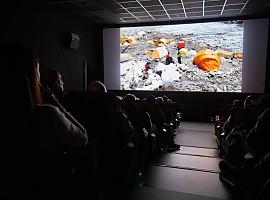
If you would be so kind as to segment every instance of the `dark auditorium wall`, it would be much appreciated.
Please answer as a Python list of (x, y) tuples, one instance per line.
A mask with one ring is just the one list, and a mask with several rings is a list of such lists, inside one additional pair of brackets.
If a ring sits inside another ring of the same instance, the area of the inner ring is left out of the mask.
[(268, 43), (267, 54), (266, 69), (265, 84), (265, 93), (270, 94), (270, 19), (269, 17), (268, 32)]
[[(87, 60), (88, 66), (88, 81), (99, 79), (102, 80), (103, 76), (102, 59), (102, 55), (99, 42), (101, 42), (102, 32), (98, 26), (82, 19), (69, 13), (40, 10), (35, 13), (23, 9), (21, 14), (20, 11), (11, 12), (1, 19), (1, 26), (0, 41), (9, 42), (17, 42), (29, 45), (37, 50), (40, 56), (40, 66), (41, 70), (48, 68), (55, 68), (59, 69), (63, 77), (65, 90), (82, 90), (83, 78), (83, 62)], [(63, 32), (71, 32), (79, 35), (80, 39), (79, 49), (78, 50), (66, 48), (63, 44)]]

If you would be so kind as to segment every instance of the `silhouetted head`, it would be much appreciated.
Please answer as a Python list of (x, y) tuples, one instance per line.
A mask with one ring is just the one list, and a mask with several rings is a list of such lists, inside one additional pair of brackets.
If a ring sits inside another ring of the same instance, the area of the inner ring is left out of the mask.
[(136, 101), (137, 98), (136, 97), (134, 94), (128, 93), (130, 94), (126, 94), (123, 99), (124, 103), (126, 104), (130, 104)]
[(162, 96), (164, 103), (167, 103), (168, 99), (169, 98), (165, 95)]
[(164, 103), (164, 101), (162, 97), (157, 97), (156, 99), (156, 103), (159, 105)]
[(64, 91), (64, 84), (62, 78), (62, 77), (59, 71), (55, 69), (46, 69), (41, 75), (41, 83), (45, 86), (49, 87), (52, 92), (58, 96), (62, 95)]
[(257, 104), (256, 100), (257, 102), (257, 98), (253, 95), (249, 95), (245, 98), (244, 103), (244, 107), (253, 106)]
[(149, 95), (151, 96), (148, 96), (146, 100), (146, 104), (150, 104), (151, 105), (156, 104), (156, 99), (154, 95)]
[(235, 107), (242, 107), (243, 105), (243, 101), (241, 100), (236, 99), (238, 100), (233, 100), (232, 106)]
[(259, 104), (262, 110), (264, 110), (268, 108), (270, 108), (270, 95), (268, 94), (264, 94), (260, 96), (259, 99)]
[(89, 83), (87, 87), (87, 91), (92, 92), (107, 92), (106, 86), (100, 81), (94, 81), (90, 83)]
[(130, 93), (128, 94), (126, 94), (123, 99), (123, 109), (128, 112), (133, 112), (133, 107), (134, 109), (133, 105), (134, 107), (134, 103), (136, 100), (136, 96)]

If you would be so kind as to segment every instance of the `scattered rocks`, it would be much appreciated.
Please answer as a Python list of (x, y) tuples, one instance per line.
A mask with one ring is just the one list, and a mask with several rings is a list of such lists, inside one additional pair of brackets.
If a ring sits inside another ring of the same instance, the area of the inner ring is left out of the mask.
[[(121, 51), (127, 54), (121, 56), (121, 89), (128, 90), (132, 89), (137, 90), (162, 90), (185, 91), (199, 91), (222, 92), (241, 92), (242, 55), (241, 51), (242, 45), (242, 39), (240, 31), (236, 26), (242, 25), (237, 23), (231, 23), (232, 26), (231, 31), (221, 30), (215, 33), (203, 35), (197, 32), (182, 34), (177, 34), (179, 30), (164, 32), (154, 29), (144, 30), (136, 29), (125, 29), (123, 34), (125, 35), (125, 43), (128, 39), (135, 44), (121, 47)], [(193, 59), (198, 51), (207, 48), (215, 51), (219, 49), (221, 57), (221, 67), (218, 71), (205, 72), (193, 64)], [(162, 44), (162, 48), (166, 48), (172, 57), (174, 62), (169, 65), (165, 65), (165, 59), (164, 55), (151, 59), (150, 54), (156, 48)], [(177, 51), (176, 44), (180, 39), (186, 41), (186, 49), (181, 58), (182, 64), (177, 64)], [(151, 60), (150, 65), (150, 69), (146, 71), (144, 67), (147, 59)], [(133, 38), (137, 38), (135, 43)], [(158, 46), (156, 41), (159, 41)], [(236, 41), (232, 40), (234, 37)]]

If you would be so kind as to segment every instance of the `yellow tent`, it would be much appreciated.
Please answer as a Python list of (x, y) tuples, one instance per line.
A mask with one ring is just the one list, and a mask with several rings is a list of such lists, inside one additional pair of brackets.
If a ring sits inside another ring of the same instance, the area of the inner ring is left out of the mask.
[(220, 56), (228, 59), (233, 57), (233, 53), (231, 52), (218, 49), (218, 50), (215, 51), (217, 54), (218, 55)]
[(166, 56), (168, 53), (168, 52), (165, 47), (164, 45), (163, 47), (159, 47), (153, 50), (153, 52), (152, 52), (150, 57), (152, 58), (150, 59), (159, 59)]

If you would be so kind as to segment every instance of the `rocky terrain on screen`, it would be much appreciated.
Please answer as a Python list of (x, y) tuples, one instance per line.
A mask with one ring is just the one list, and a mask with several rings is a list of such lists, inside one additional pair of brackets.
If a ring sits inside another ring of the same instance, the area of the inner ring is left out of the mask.
[[(126, 90), (155, 90), (178, 91), (198, 91), (221, 92), (241, 92), (242, 70), (242, 59), (243, 33), (242, 22), (225, 22), (205, 23), (194, 25), (190, 24), (182, 25), (176, 25), (153, 27), (137, 27), (121, 28), (121, 61), (120, 65), (121, 81), (121, 89)], [(218, 70), (204, 71), (192, 62), (199, 50), (209, 49), (213, 51), (219, 52), (220, 60), (220, 66)], [(157, 48), (161, 48), (170, 54), (174, 62), (168, 65), (164, 64), (166, 56), (160, 52), (155, 51), (161, 55), (153, 59), (153, 53)], [(185, 44), (185, 47), (181, 53), (181, 65), (177, 60), (177, 43), (182, 40)], [(147, 59), (150, 64), (146, 74), (145, 66)]]

